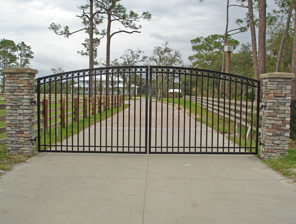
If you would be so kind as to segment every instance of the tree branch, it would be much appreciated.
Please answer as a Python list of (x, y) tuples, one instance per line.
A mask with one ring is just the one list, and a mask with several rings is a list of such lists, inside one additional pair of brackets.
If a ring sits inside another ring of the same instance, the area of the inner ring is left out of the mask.
[(231, 6), (245, 8), (249, 8), (246, 6), (240, 5), (232, 4), (234, 5), (229, 5), (229, 8)]
[(131, 34), (134, 33), (142, 33), (139, 31), (132, 31), (128, 32), (130, 31), (120, 30), (115, 32), (110, 36), (110, 38), (116, 34), (124, 32), (125, 33)]

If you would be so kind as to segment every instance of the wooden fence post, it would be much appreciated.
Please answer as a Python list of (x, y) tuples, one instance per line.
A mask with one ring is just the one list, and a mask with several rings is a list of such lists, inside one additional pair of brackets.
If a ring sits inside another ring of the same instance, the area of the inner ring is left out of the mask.
[(77, 96), (75, 99), (74, 97), (74, 122), (80, 121), (79, 120), (79, 104)]
[(95, 115), (95, 100), (96, 100), (95, 96), (92, 96), (92, 115)]
[(102, 107), (101, 103), (101, 99), (99, 95), (98, 97), (98, 113), (101, 113), (101, 105)]
[(66, 122), (65, 107), (65, 99), (62, 99), (61, 106), (61, 124), (62, 128), (65, 128), (66, 126)]
[(117, 107), (117, 96), (112, 97), (115, 99), (113, 99), (114, 107)]
[(84, 99), (84, 118), (87, 118), (88, 117), (87, 110), (87, 105), (88, 99), (86, 96)]
[(107, 98), (108, 110), (110, 109), (110, 96), (109, 94)]
[(106, 96), (104, 96), (103, 101), (103, 111), (106, 111), (106, 105), (107, 101), (106, 100)]
[(43, 107), (42, 116), (43, 114), (43, 121), (44, 129), (47, 129), (48, 127), (48, 100), (46, 99), (44, 99), (42, 103)]

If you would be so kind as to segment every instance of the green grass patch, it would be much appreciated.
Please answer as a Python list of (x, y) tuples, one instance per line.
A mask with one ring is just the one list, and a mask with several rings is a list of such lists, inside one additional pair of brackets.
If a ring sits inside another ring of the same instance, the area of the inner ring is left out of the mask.
[(290, 143), (290, 146), (288, 151), (288, 155), (284, 157), (280, 158), (271, 159), (263, 160), (264, 164), (265, 163), (274, 170), (278, 172), (284, 176), (290, 179), (295, 183), (296, 181), (296, 141), (294, 141)]
[[(233, 142), (243, 147), (256, 147), (255, 136), (255, 132), (251, 130), (252, 134), (252, 146), (251, 143), (251, 138), (250, 140), (251, 132), (247, 140), (246, 135), (248, 129), (242, 125), (238, 125), (233, 121), (227, 118), (217, 114), (213, 113), (213, 112), (201, 107), (201, 106), (187, 100), (180, 98), (163, 98), (163, 102), (176, 105), (179, 105), (185, 108), (198, 115), (196, 120), (205, 125), (209, 127), (213, 127), (213, 129), (217, 131), (221, 134), (223, 134), (227, 137)], [(162, 102), (161, 100), (157, 102)]]
[[(129, 106), (130, 105), (126, 105), (113, 108), (106, 111), (102, 111), (102, 113), (101, 114), (97, 113), (96, 115), (91, 115), (90, 118), (80, 119), (79, 122), (72, 123), (69, 123), (67, 127), (61, 129), (61, 128), (60, 124), (57, 128), (57, 135), (55, 127), (50, 130), (46, 130), (46, 132), (42, 131), (40, 135), (41, 139), (40, 138), (41, 145), (50, 145), (48, 144), (54, 145), (57, 143), (59, 143), (67, 138), (72, 136), (83, 130), (83, 127), (86, 128), (95, 123), (95, 121), (98, 122), (110, 117), (121, 111)], [(45, 150), (49, 146), (41, 146), (41, 150)], [(38, 140), (36, 144), (38, 150)], [(68, 137), (67, 134), (67, 130), (68, 132)]]
[[(14, 154), (12, 155), (7, 153), (6, 145), (1, 145), (0, 148), (0, 170), (3, 171), (8, 171), (12, 169), (13, 165), (24, 162), (32, 156), (28, 156), (20, 154)], [(3, 172), (0, 172), (0, 176), (3, 175)]]

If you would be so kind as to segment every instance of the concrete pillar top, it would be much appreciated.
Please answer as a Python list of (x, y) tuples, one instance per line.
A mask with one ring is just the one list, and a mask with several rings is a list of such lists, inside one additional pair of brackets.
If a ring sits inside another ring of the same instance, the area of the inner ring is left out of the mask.
[(275, 78), (290, 79), (294, 79), (295, 77), (295, 73), (291, 73), (277, 72), (273, 72), (275, 73), (270, 73), (260, 74), (260, 79), (271, 78)]
[(3, 74), (13, 74), (22, 73), (33, 74), (37, 74), (38, 72), (38, 70), (33, 69), (29, 68), (25, 68), (21, 67), (23, 68), (4, 68), (2, 71)]

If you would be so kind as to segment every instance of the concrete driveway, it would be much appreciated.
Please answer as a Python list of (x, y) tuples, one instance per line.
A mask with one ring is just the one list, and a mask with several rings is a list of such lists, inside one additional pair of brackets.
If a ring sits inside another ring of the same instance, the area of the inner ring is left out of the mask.
[(146, 155), (124, 154), (87, 154), (41, 153), (24, 164), (16, 166), (14, 170), (1, 177), (0, 182), (0, 224), (80, 224), (84, 223), (115, 224), (178, 224), (215, 223), (231, 224), (244, 223), (292, 224), (296, 223), (296, 186), (288, 183), (279, 175), (265, 166), (260, 160), (253, 156), (211, 155)]

